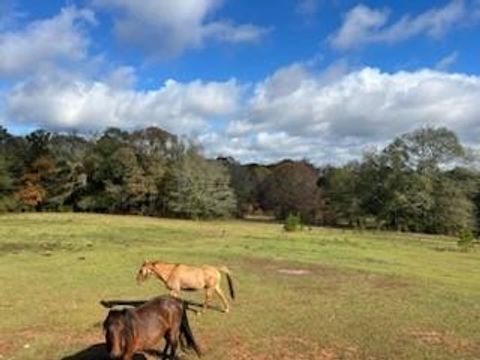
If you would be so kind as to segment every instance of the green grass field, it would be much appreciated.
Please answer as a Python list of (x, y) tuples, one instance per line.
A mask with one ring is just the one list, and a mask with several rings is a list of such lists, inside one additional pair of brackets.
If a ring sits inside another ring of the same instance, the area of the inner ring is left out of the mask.
[[(0, 216), (0, 359), (58, 359), (81, 360), (85, 350), (103, 340), (101, 325), (107, 311), (99, 304), (100, 300), (131, 300), (146, 299), (167, 292), (155, 278), (138, 287), (135, 281), (136, 270), (145, 258), (196, 264), (226, 265), (233, 271), (238, 297), (228, 315), (212, 310), (201, 316), (190, 315), (191, 325), (208, 359), (480, 359), (480, 252), (457, 252), (455, 239), (422, 235), (375, 232), (360, 232), (323, 228), (292, 234), (283, 232), (281, 225), (238, 221), (199, 222), (124, 216), (61, 214), (22, 214)], [(204, 293), (187, 293), (186, 297), (201, 301)]]

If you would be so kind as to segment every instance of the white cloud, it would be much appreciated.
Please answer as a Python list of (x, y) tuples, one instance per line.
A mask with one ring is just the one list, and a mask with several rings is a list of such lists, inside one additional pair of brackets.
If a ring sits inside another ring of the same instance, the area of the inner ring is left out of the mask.
[[(480, 133), (480, 110), (475, 104), (480, 103), (480, 77), (461, 74), (452, 74), (427, 69), (411, 72), (386, 73), (374, 68), (365, 68), (345, 73), (338, 73), (337, 77), (325, 77), (324, 73), (314, 74), (299, 63), (278, 71), (257, 85), (245, 109), (247, 115), (241, 120), (231, 123), (224, 135), (228, 137), (220, 146), (223, 154), (228, 154), (229, 147), (232, 155), (239, 154), (239, 146), (249, 150), (241, 154), (243, 160), (276, 160), (286, 157), (301, 158), (306, 157), (318, 163), (339, 162), (359, 157), (366, 147), (383, 146), (396, 136), (422, 126), (446, 126), (455, 131), (468, 143), (476, 142)], [(229, 138), (236, 139), (237, 144), (229, 146)]]
[(85, 59), (89, 42), (83, 31), (85, 24), (95, 24), (95, 16), (90, 10), (68, 7), (62, 9), (58, 15), (52, 18), (32, 22), (22, 29), (18, 30), (0, 32), (0, 75), (12, 76), (24, 73), (40, 67), (46, 63), (61, 59), (76, 60)]
[(114, 89), (126, 89), (130, 88), (134, 86), (137, 80), (136, 72), (134, 68), (130, 66), (121, 66), (117, 68), (110, 72), (105, 80), (107, 86)]
[(435, 65), (435, 69), (439, 70), (444, 71), (448, 70), (453, 64), (455, 64), (458, 58), (458, 51), (457, 53), (456, 51), (451, 53), (443, 58)]
[(169, 80), (157, 88), (148, 91), (136, 90), (130, 86), (135, 75), (131, 68), (118, 68), (104, 79), (93, 80), (60, 73), (47, 73), (19, 84), (5, 94), (5, 118), (18, 125), (32, 125), (56, 130), (77, 129), (81, 131), (101, 130), (108, 126), (116, 126), (129, 129), (154, 125), (175, 133), (190, 136), (202, 143), (210, 156), (231, 155), (242, 161), (273, 161), (288, 157), (300, 159), (305, 157), (319, 164), (341, 162), (357, 158), (366, 147), (383, 146), (396, 136), (422, 126), (445, 126), (457, 132), (466, 143), (475, 143), (480, 135), (480, 109), (476, 104), (480, 103), (480, 77), (426, 69), (416, 71), (384, 72), (375, 68), (349, 69), (345, 63), (334, 64), (319, 73), (308, 63), (295, 63), (277, 71), (256, 84), (240, 84), (234, 80), (219, 82), (194, 81), (185, 83)]
[(331, 45), (335, 48), (342, 50), (346, 50), (354, 48), (358, 48), (371, 43), (396, 43), (418, 35), (426, 35), (432, 38), (440, 38), (454, 26), (460, 23), (463, 19), (467, 17), (468, 13), (463, 0), (453, 0), (443, 7), (435, 8), (430, 9), (414, 17), (407, 14), (394, 23), (386, 25), (390, 16), (390, 11), (386, 9), (374, 9), (362, 4), (358, 5), (352, 9), (345, 15), (343, 23), (339, 30), (329, 38)]
[(18, 84), (6, 97), (7, 118), (18, 124), (33, 124), (40, 127), (59, 130), (74, 129), (84, 131), (101, 130), (110, 125), (129, 129), (154, 125), (179, 134), (192, 136), (208, 129), (209, 125), (208, 120), (218, 117), (226, 117), (235, 112), (240, 89), (234, 80), (223, 82), (203, 82), (199, 80), (183, 84), (170, 79), (157, 89), (146, 91), (139, 91), (111, 86), (108, 82), (73, 78), (67, 74), (56, 73), (52, 74), (44, 74), (32, 80)]
[(330, 39), (331, 44), (336, 48), (341, 49), (346, 49), (360, 47), (366, 43), (371, 42), (376, 32), (380, 30), (383, 25), (387, 22), (389, 13), (386, 9), (371, 9), (363, 4), (359, 4), (351, 10), (345, 15), (344, 21), (341, 27)]
[(232, 43), (238, 43), (247, 42), (254, 43), (260, 41), (267, 33), (271, 31), (271, 28), (263, 28), (250, 24), (235, 25), (229, 21), (224, 21), (220, 22), (213, 22), (204, 26), (203, 30), (204, 38), (208, 38), (217, 39), (217, 40)]
[(92, 0), (95, 7), (112, 10), (114, 18), (114, 31), (118, 39), (124, 43), (144, 50), (148, 55), (158, 58), (169, 58), (177, 56), (189, 48), (200, 48), (209, 40), (213, 40), (231, 43), (258, 42), (270, 29), (248, 24), (235, 25), (229, 20), (208, 21), (221, 4), (221, 0), (164, 0), (160, 1), (154, 0), (133, 1), (127, 0)]

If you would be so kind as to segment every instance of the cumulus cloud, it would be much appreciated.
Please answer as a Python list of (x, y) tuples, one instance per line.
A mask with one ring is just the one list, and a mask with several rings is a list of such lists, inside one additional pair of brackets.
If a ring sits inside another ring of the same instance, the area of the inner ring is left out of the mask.
[(165, 0), (161, 1), (151, 0), (138, 1), (122, 0), (93, 0), (94, 6), (112, 11), (114, 18), (114, 31), (118, 39), (128, 45), (138, 47), (145, 51), (148, 55), (158, 58), (171, 58), (179, 55), (187, 49), (200, 47), (210, 40), (232, 43), (257, 42), (271, 29), (249, 24), (235, 25), (232, 21), (228, 20), (209, 21), (212, 15), (221, 5), (221, 0)]
[(426, 35), (432, 38), (440, 38), (454, 26), (460, 23), (468, 14), (466, 7), (463, 0), (453, 0), (442, 7), (430, 9), (414, 17), (407, 14), (394, 23), (387, 24), (390, 16), (390, 11), (387, 9), (374, 9), (362, 4), (357, 5), (345, 15), (343, 23), (338, 31), (331, 36), (329, 40), (333, 47), (340, 50), (346, 50), (354, 48), (358, 48), (371, 43), (396, 43), (418, 35)]
[(288, 157), (298, 159), (307, 158), (319, 164), (344, 162), (358, 157), (366, 147), (383, 146), (396, 136), (423, 126), (445, 126), (457, 132), (465, 143), (474, 144), (480, 135), (480, 109), (476, 104), (480, 103), (480, 77), (429, 69), (386, 73), (376, 68), (350, 69), (345, 63), (336, 63), (318, 73), (309, 63), (295, 63), (277, 71), (255, 84), (242, 84), (233, 79), (220, 82), (193, 81), (183, 83), (171, 79), (152, 90), (135, 90), (132, 86), (132, 68), (119, 68), (103, 79), (93, 80), (60, 73), (47, 73), (19, 84), (5, 94), (6, 118), (15, 123), (57, 130), (76, 129), (82, 131), (101, 130), (108, 126), (116, 126), (129, 129), (154, 125), (175, 133), (190, 136), (203, 145), (209, 156), (230, 155), (242, 161), (273, 161)]
[(136, 72), (134, 68), (130, 66), (121, 66), (112, 70), (107, 76), (105, 80), (106, 85), (111, 88), (116, 89), (126, 89), (134, 87), (137, 81), (137, 77)]
[(385, 73), (375, 68), (365, 68), (338, 74), (337, 78), (325, 77), (324, 73), (314, 74), (299, 63), (278, 71), (257, 85), (245, 109), (247, 115), (241, 120), (231, 122), (225, 133), (228, 138), (236, 139), (236, 144), (229, 147), (227, 139), (221, 147), (223, 153), (239, 154), (239, 148), (249, 149), (240, 154), (243, 160), (276, 160), (286, 157), (301, 158), (306, 157), (318, 163), (341, 162), (359, 157), (366, 147), (383, 146), (396, 136), (422, 126), (446, 126), (455, 131), (468, 143), (474, 143), (480, 134), (480, 110), (475, 104), (480, 103), (480, 77), (461, 74), (452, 74), (428, 69), (410, 72)]
[(56, 16), (48, 19), (33, 21), (23, 28), (18, 30), (5, 30), (0, 33), (0, 75), (10, 76), (22, 74), (49, 62), (63, 59), (74, 60), (81, 60), (86, 58), (89, 41), (83, 30), (85, 26), (95, 24), (95, 17), (92, 11), (85, 9), (78, 9), (74, 7), (66, 7)]
[[(129, 88), (115, 87), (108, 81), (96, 81), (79, 78), (73, 78), (67, 74), (45, 74), (19, 84), (6, 95), (7, 118), (18, 124), (30, 124), (57, 130), (77, 130), (84, 131), (101, 130), (110, 125), (129, 129), (154, 125), (179, 134), (194, 136), (209, 127), (208, 120), (220, 117), (227, 117), (236, 110), (240, 89), (234, 80), (223, 82), (204, 82), (199, 80), (186, 83), (180, 83), (169, 79), (159, 88), (148, 91), (137, 91)], [(113, 77), (119, 77), (122, 81), (122, 75), (130, 76), (128, 69), (121, 68)]]

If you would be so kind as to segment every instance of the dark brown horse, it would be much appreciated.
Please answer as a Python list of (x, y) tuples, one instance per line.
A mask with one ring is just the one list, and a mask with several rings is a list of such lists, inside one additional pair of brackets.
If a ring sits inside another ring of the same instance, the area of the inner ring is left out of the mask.
[(183, 348), (191, 348), (200, 356), (200, 350), (193, 336), (188, 320), (186, 311), (187, 307), (186, 303), (179, 299), (167, 295), (155, 298), (135, 308), (116, 310), (110, 310), (103, 324), (105, 335), (107, 351), (111, 359), (132, 360), (134, 353), (150, 350), (156, 347), (163, 337), (166, 342), (163, 352), (165, 357), (169, 356), (174, 359), (179, 341)]

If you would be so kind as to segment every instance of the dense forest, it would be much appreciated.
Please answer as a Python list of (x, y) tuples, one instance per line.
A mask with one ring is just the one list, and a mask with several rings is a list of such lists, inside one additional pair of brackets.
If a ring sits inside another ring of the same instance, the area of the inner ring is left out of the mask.
[(465, 231), (475, 232), (480, 202), (478, 192), (480, 176), (476, 170), (474, 153), (462, 145), (454, 133), (444, 128), (423, 128), (396, 138), (382, 150), (367, 151), (360, 160), (341, 165), (317, 167), (307, 161), (284, 160), (270, 165), (242, 164), (228, 157), (207, 160), (196, 146), (186, 140), (155, 127), (129, 132), (110, 127), (100, 135), (90, 137), (37, 130), (25, 136), (14, 136), (0, 126), (0, 211), (68, 211), (134, 214), (191, 218), (243, 217), (249, 215), (270, 215), (282, 220), (290, 214), (298, 214), (304, 223), (433, 233), (456, 234)]

